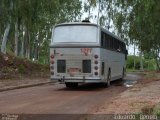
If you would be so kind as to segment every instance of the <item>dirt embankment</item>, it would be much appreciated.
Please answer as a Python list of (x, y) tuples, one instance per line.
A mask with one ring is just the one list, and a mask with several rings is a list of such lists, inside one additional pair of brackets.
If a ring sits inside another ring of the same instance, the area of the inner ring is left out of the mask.
[(49, 76), (49, 65), (44, 65), (32, 62), (27, 59), (23, 59), (18, 57), (12, 56), (14, 55), (8, 55), (10, 54), (5, 55), (0, 53), (0, 77), (1, 81), (3, 79), (19, 79), (17, 78), (21, 79), (22, 77), (26, 78), (31, 77), (44, 77)]
[(96, 114), (111, 114), (115, 113), (116, 114), (137, 113), (154, 114), (152, 113), (159, 114), (160, 114), (160, 73), (156, 72), (145, 72), (145, 76), (140, 80), (137, 83), (137, 84), (120, 94), (119, 96), (115, 97), (106, 103), (95, 111)]

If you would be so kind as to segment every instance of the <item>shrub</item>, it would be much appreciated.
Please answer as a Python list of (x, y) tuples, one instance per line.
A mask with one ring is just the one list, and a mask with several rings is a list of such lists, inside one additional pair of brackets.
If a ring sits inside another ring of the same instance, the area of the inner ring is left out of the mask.
[(26, 73), (25, 72), (25, 68), (23, 64), (20, 64), (18, 67), (19, 72), (22, 74)]

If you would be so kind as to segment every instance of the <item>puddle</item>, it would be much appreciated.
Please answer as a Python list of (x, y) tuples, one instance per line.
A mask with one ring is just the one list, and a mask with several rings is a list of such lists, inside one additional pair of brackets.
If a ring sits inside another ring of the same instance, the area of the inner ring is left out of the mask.
[(123, 85), (127, 87), (131, 87), (135, 84), (136, 84), (140, 77), (140, 76), (133, 74), (128, 74), (126, 78), (124, 80), (124, 84)]
[(132, 87), (136, 82), (137, 84), (137, 81), (128, 81), (130, 80), (124, 82), (124, 86), (128, 87)]

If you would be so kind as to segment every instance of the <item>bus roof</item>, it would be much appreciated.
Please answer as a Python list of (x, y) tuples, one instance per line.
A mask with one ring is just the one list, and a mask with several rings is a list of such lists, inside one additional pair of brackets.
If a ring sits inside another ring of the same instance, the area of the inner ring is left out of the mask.
[(99, 27), (101, 30), (101, 31), (105, 32), (109, 35), (123, 42), (124, 42), (121, 38), (112, 33), (106, 29), (94, 23), (86, 22), (72, 22), (70, 23), (64, 23), (58, 24), (54, 27), (64, 26), (75, 25), (86, 25)]
[(75, 25), (86, 25), (97, 26), (98, 28), (98, 25), (93, 23), (87, 22), (73, 22), (69, 23), (62, 23), (55, 26), (55, 27), (62, 26)]

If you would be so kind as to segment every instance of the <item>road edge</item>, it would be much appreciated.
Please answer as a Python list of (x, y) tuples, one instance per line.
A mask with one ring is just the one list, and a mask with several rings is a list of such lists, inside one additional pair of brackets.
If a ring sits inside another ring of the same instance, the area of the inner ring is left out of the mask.
[(52, 81), (46, 81), (48, 82), (43, 82), (32, 84), (28, 84), (24, 85), (16, 86), (5, 88), (0, 89), (0, 92), (8, 91), (18, 89), (26, 88), (38, 86), (44, 85), (52, 83), (56, 83)]

